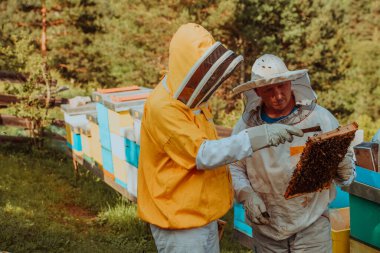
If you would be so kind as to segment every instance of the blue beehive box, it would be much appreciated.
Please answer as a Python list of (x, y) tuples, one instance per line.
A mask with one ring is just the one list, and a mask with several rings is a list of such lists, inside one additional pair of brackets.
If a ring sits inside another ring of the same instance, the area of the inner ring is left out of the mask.
[(138, 145), (132, 140), (125, 138), (125, 142), (126, 158), (127, 162), (137, 168), (138, 167), (138, 163), (139, 151), (140, 149)]
[(111, 151), (103, 147), (102, 148), (102, 156), (103, 168), (109, 172), (110, 174), (114, 174), (114, 170), (112, 158), (112, 154)]
[(349, 195), (347, 192), (343, 191), (342, 191), (340, 187), (336, 186), (336, 198), (329, 204), (329, 208), (334, 209), (349, 207)]
[(99, 128), (109, 132), (108, 117), (108, 110), (104, 105), (100, 103), (96, 103), (96, 106), (97, 116)]
[(253, 236), (252, 233), (252, 227), (245, 222), (245, 212), (242, 204), (238, 203), (234, 203), (234, 207), (233, 205), (234, 211), (234, 228), (239, 231), (251, 237)]
[(136, 151), (135, 156), (136, 154), (135, 160), (136, 158), (136, 163), (135, 167), (138, 168), (139, 157), (140, 153), (140, 145), (136, 144)]
[(380, 189), (380, 173), (378, 172), (373, 171), (357, 166), (356, 167), (357, 176), (355, 180), (355, 181)]
[(109, 150), (112, 150), (111, 139), (111, 133), (103, 128), (99, 128), (99, 132), (100, 136), (99, 135), (101, 146)]
[(74, 133), (73, 136), (73, 144), (72, 148), (77, 151), (82, 151), (81, 135), (78, 133)]
[(373, 247), (380, 249), (380, 204), (354, 195), (350, 194), (350, 217), (351, 229), (350, 233), (353, 238), (360, 240)]

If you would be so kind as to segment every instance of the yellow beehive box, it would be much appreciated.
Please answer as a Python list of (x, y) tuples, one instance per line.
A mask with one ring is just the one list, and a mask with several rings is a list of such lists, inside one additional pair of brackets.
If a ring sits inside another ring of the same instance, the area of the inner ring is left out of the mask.
[(82, 136), (81, 134), (82, 146), (82, 150), (84, 154), (91, 158), (92, 158), (91, 141), (91, 136), (90, 136), (83, 134)]
[(88, 123), (79, 127), (80, 129), (81, 140), (82, 144), (82, 148), (83, 154), (84, 154), (89, 157), (92, 158), (91, 147), (91, 134), (89, 121)]
[(98, 164), (102, 165), (102, 159), (101, 148), (101, 144), (102, 143), (94, 141), (91, 137), (91, 154), (92, 154), (91, 158), (95, 160)]
[(91, 133), (92, 141), (99, 142), (100, 142), (100, 135), (99, 128), (98, 124), (94, 123), (95, 122), (90, 122), (90, 129)]
[(115, 134), (119, 134), (121, 128), (133, 127), (133, 118), (131, 114), (131, 109), (135, 107), (140, 106), (144, 104), (151, 91), (150, 89), (143, 88), (139, 88), (139, 90), (133, 91), (126, 93), (121, 93), (112, 95), (108, 97), (104, 97), (103, 102), (104, 106), (108, 108), (108, 123), (110, 132)]
[(121, 128), (130, 127), (134, 126), (133, 125), (133, 119), (131, 115), (129, 109), (128, 111), (124, 111), (116, 112), (112, 110), (109, 109), (108, 112), (108, 120), (109, 124), (110, 132), (115, 134), (119, 134)]
[(349, 207), (346, 208), (330, 209), (331, 235), (332, 235), (332, 243), (333, 253), (350, 253), (350, 247), (349, 243), (350, 235), (350, 220)]
[(362, 243), (351, 238), (350, 241), (350, 253), (380, 253), (380, 250), (378, 250), (374, 248), (368, 246)]
[(114, 170), (115, 180), (115, 182), (124, 188), (127, 189), (127, 183), (128, 179), (127, 174), (127, 162), (123, 160), (122, 160), (116, 156), (113, 155), (112, 157)]
[(66, 134), (66, 138), (67, 142), (71, 145), (73, 144), (72, 135), (71, 128), (69, 124), (65, 123)]

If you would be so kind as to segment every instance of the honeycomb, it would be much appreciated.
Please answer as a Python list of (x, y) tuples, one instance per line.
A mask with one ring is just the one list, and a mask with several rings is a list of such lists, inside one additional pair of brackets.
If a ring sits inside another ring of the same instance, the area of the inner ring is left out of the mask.
[(338, 165), (343, 159), (347, 151), (352, 140), (354, 139), (355, 133), (358, 128), (358, 124), (355, 122), (348, 125), (340, 127), (332, 131), (316, 135), (308, 138), (306, 145), (297, 164), (284, 195), (285, 199), (289, 199), (308, 193), (320, 191), (330, 187), (331, 183), (337, 172)]

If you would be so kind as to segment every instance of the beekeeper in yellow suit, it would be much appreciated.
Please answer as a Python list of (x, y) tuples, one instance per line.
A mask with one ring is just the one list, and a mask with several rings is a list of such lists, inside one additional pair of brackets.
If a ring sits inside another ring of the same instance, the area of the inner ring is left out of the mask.
[(292, 141), (293, 135), (302, 136), (302, 131), (295, 127), (276, 124), (247, 129), (234, 136), (218, 140), (207, 101), (215, 91), (232, 73), (244, 59), (214, 40), (210, 33), (198, 24), (187, 24), (180, 27), (171, 40), (169, 52), (169, 67), (167, 75), (154, 90), (146, 101), (141, 130), (141, 147), (138, 172), (138, 215), (149, 224), (159, 252), (219, 252), (219, 243), (216, 220), (226, 214), (233, 202), (233, 192), (230, 172), (225, 165), (252, 155), (254, 151), (270, 146), (276, 146), (287, 141)]

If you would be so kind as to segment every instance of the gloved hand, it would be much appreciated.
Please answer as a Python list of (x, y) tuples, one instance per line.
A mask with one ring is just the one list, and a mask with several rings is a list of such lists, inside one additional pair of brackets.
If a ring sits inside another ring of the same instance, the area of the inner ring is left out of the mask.
[(253, 189), (243, 188), (245, 189), (241, 190), (239, 195), (238, 200), (243, 203), (246, 215), (247, 218), (249, 222), (259, 225), (269, 224), (269, 219), (270, 217), (267, 211), (265, 204), (262, 199), (258, 196), (256, 192), (253, 191)]
[(353, 160), (348, 156), (345, 156), (343, 160), (339, 163), (335, 179), (339, 181), (347, 181), (350, 179), (354, 172), (355, 167), (354, 166)]
[(248, 128), (246, 131), (250, 139), (252, 150), (254, 151), (270, 146), (277, 146), (281, 144), (285, 143), (285, 141), (292, 142), (293, 140), (293, 135), (301, 137), (303, 136), (303, 132), (298, 128), (292, 126), (281, 124), (265, 124), (260, 126)]

